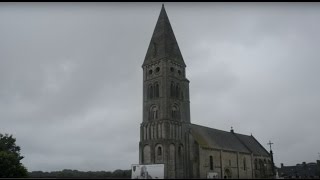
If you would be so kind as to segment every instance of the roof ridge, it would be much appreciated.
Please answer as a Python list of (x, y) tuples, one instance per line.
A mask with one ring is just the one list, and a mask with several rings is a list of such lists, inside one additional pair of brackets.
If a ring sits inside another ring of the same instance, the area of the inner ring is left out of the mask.
[(233, 133), (235, 134), (244, 136), (251, 137), (251, 135), (242, 134), (238, 133)]
[[(211, 129), (225, 132), (230, 133), (232, 133), (230, 131), (222, 130), (218, 129), (205, 126), (196, 124), (190, 123), (191, 125), (195, 125), (207, 128)], [(250, 135), (243, 134), (237, 133), (233, 133), (236, 134), (250, 137)]]
[(229, 133), (231, 132), (227, 131), (214, 128), (209, 127), (202, 125), (190, 123), (192, 125), (194, 125), (206, 128), (215, 130), (224, 132)]

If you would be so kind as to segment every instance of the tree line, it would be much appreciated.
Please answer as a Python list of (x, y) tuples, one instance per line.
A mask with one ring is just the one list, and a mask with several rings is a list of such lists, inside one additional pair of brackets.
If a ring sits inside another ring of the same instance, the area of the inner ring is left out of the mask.
[(112, 172), (110, 171), (89, 171), (87, 172), (75, 170), (65, 169), (61, 171), (44, 172), (40, 171), (33, 171), (28, 173), (28, 176), (31, 178), (129, 178), (127, 179), (131, 178), (131, 170), (121, 170), (119, 169)]
[(44, 172), (40, 171), (36, 171), (28, 172), (25, 166), (20, 162), (24, 157), (20, 153), (20, 147), (16, 143), (16, 139), (12, 135), (6, 134), (0, 134), (0, 178), (28, 178), (26, 177), (33, 178), (123, 178), (131, 178), (131, 170), (122, 170), (118, 169), (112, 172), (108, 171), (90, 171), (86, 172), (75, 170), (65, 169), (61, 171)]

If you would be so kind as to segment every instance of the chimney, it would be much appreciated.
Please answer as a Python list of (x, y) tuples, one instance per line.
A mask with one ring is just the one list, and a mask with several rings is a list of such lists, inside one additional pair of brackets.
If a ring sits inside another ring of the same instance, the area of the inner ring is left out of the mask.
[(283, 168), (284, 164), (282, 162), (281, 164), (281, 168)]

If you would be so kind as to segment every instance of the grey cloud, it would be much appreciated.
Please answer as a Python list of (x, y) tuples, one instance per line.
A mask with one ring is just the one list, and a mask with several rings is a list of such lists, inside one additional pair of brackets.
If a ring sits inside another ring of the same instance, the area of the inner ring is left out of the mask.
[[(162, 3), (2, 3), (0, 10), (0, 132), (12, 133), (17, 139), (17, 143), (22, 147), (23, 161), (29, 171), (36, 170), (50, 171), (63, 169), (94, 170), (102, 170), (129, 169), (131, 164), (138, 163), (139, 126), (142, 120), (142, 71), (141, 67)], [(258, 3), (164, 3), (187, 67), (187, 77), (190, 81), (191, 119), (193, 123), (229, 131), (232, 125), (237, 133), (252, 134), (266, 147), (269, 140), (273, 140), (276, 166), (281, 163), (292, 164), (315, 161), (320, 146), (317, 142), (319, 118), (319, 85), (318, 80), (319, 54), (317, 50), (320, 26), (316, 23), (320, 16), (318, 4), (308, 3)]]

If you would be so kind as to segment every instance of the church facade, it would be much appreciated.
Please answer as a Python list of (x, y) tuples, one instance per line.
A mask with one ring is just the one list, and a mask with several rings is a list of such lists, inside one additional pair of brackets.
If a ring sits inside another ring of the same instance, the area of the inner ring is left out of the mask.
[(143, 69), (143, 120), (140, 126), (139, 159), (139, 164), (164, 164), (164, 178), (207, 178), (208, 175), (213, 174), (218, 178), (265, 178), (272, 177), (272, 165), (270, 153), (251, 135), (245, 135), (236, 133), (232, 130), (229, 132), (202, 126), (191, 123), (190, 118), (189, 81), (186, 77), (186, 66), (175, 37), (166, 12), (163, 5), (152, 36), (142, 67)]

